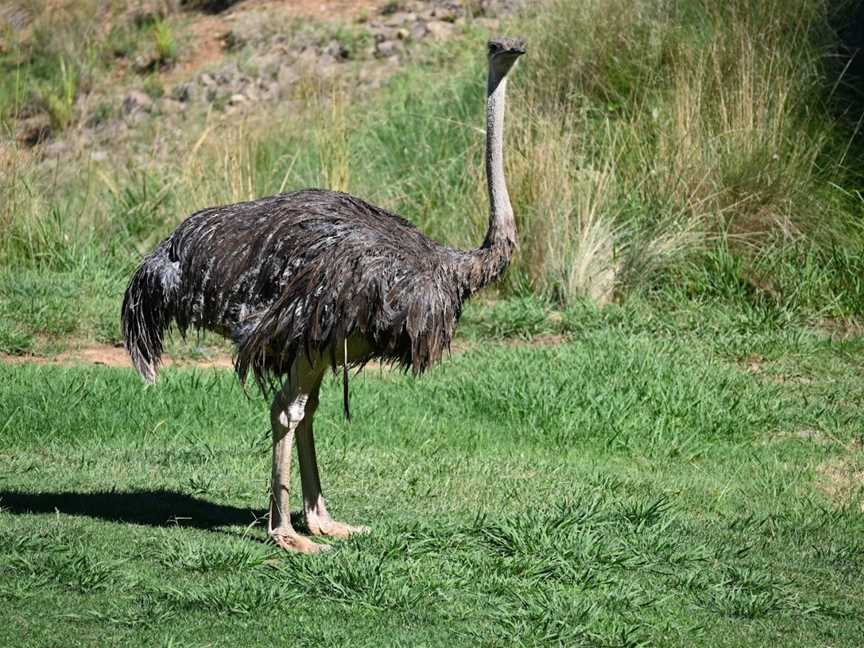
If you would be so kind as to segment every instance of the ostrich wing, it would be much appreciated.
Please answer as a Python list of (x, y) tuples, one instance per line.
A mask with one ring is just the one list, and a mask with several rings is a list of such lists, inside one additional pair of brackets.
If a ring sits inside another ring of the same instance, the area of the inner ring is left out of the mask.
[(176, 320), (182, 331), (191, 326), (211, 329), (233, 337), (238, 344), (237, 371), (243, 381), (251, 369), (259, 385), (265, 389), (290, 369), (298, 353), (329, 350), (335, 365), (335, 343), (354, 333), (362, 336), (370, 351), (358, 364), (374, 357), (395, 361), (418, 373), (440, 359), (450, 342), (464, 295), (453, 273), (464, 253), (436, 244), (404, 219), (351, 196), (334, 192), (308, 190), (201, 212), (189, 218), (172, 237), (173, 252), (183, 267), (185, 299)]

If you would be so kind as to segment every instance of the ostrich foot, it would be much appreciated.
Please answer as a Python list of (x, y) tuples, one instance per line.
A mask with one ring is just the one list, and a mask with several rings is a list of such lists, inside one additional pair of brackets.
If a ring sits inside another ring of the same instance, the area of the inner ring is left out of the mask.
[(307, 538), (292, 531), (274, 531), (269, 533), (271, 540), (280, 548), (294, 553), (309, 554), (314, 554), (331, 549), (328, 545), (324, 545), (313, 542)]
[(370, 528), (366, 526), (354, 526), (338, 522), (328, 518), (324, 518), (316, 516), (309, 516), (307, 513), (306, 520), (307, 526), (311, 534), (317, 536), (326, 536), (346, 539), (355, 534), (369, 534)]

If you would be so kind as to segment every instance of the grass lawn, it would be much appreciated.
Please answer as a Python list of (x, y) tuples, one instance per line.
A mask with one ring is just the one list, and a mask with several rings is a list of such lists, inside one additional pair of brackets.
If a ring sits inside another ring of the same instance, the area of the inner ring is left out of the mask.
[(864, 619), (864, 517), (862, 506), (864, 375), (860, 341), (836, 342), (795, 327), (742, 335), (728, 325), (722, 331), (666, 334), (607, 324), (587, 327), (565, 344), (549, 348), (494, 346), (458, 355), (420, 380), (372, 369), (352, 382), (353, 423), (341, 421), (338, 383), (327, 382), (316, 422), (325, 491), (340, 519), (373, 526), (372, 535), (335, 543), (335, 550), (314, 558), (279, 554), (263, 541), (269, 460), (268, 408), (257, 396), (245, 398), (229, 371), (168, 370), (156, 387), (146, 389), (130, 369), (0, 366), (0, 644), (17, 646), (128, 645), (201, 646), (350, 645), (860, 646)]
[[(526, 34), (532, 51), (513, 78), (508, 115), (508, 178), (522, 242), (505, 283), (467, 307), (460, 330), (469, 348), (419, 380), (372, 369), (351, 382), (353, 423), (341, 420), (340, 384), (329, 378), (315, 426), (325, 492), (338, 519), (374, 528), (318, 557), (283, 555), (265, 542), (270, 455), (269, 405), (224, 370), (171, 369), (150, 389), (130, 369), (0, 364), (0, 646), (472, 646), (481, 645), (701, 646), (861, 646), (864, 642), (864, 222), (860, 102), (840, 98), (857, 83), (840, 34), (846, 4), (801, 0), (553, 1), (500, 25), (500, 32)], [(141, 258), (185, 216), (201, 208), (308, 186), (343, 188), (409, 217), (422, 231), (451, 245), (480, 242), (488, 217), (482, 150), (485, 27), (468, 20), (449, 41), (417, 51), (373, 94), (354, 93), (352, 77), (313, 86), (300, 79), (290, 101), (227, 117), (215, 105), (184, 113), (184, 135), (164, 139), (162, 114), (100, 162), (92, 155), (49, 162), (12, 140), (0, 156), (0, 354), (49, 356), (71, 347), (116, 343), (122, 290)], [(115, 101), (92, 90), (123, 81), (124, 68), (157, 37), (166, 59), (185, 55), (181, 20), (106, 30), (90, 1), (71, 14), (47, 7), (0, 65), (21, 73), (0, 79), (0, 123), (17, 113), (23, 88), (60, 133), (87, 123), (79, 102)], [(125, 79), (130, 87), (172, 92), (161, 70)], [(505, 344), (514, 338), (544, 338), (555, 346)], [(242, 48), (225, 59), (245, 65), (253, 53)]]

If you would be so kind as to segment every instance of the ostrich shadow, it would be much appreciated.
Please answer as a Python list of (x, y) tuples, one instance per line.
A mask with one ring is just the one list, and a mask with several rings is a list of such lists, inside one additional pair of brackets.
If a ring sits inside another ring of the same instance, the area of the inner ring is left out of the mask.
[[(16, 515), (41, 514), (62, 514), (88, 517), (112, 522), (159, 527), (184, 527), (223, 533), (227, 532), (223, 527), (241, 526), (245, 527), (262, 526), (266, 529), (267, 511), (262, 509), (244, 508), (210, 502), (181, 492), (162, 490), (107, 491), (84, 493), (71, 491), (65, 492), (40, 492), (0, 491), (0, 512)], [(302, 526), (299, 513), (292, 513), (292, 519)]]

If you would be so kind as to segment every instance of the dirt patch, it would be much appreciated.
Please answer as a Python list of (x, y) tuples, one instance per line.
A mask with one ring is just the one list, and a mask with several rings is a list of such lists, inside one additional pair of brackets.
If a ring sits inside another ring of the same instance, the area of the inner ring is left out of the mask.
[(225, 39), (230, 27), (222, 16), (200, 16), (189, 27), (190, 42), (195, 43), (194, 48), (188, 55), (182, 56), (177, 65), (164, 75), (163, 81), (170, 84), (182, 79), (190, 77), (201, 68), (219, 63), (224, 57), (224, 49)]
[(222, 13), (196, 16), (189, 26), (189, 45), (193, 44), (193, 49), (183, 56), (173, 68), (163, 74), (163, 82), (170, 84), (191, 77), (202, 68), (218, 65), (225, 57), (225, 43), (233, 24), (245, 13), (253, 10), (271, 12), (280, 19), (298, 19), (306, 18), (325, 21), (330, 20), (352, 21), (365, 13), (373, 14), (384, 3), (379, 0), (248, 0), (239, 3)]
[(784, 431), (773, 434), (764, 441), (764, 445), (771, 443), (780, 441), (799, 440), (825, 446), (834, 445), (843, 446), (838, 440), (825, 432), (813, 429), (806, 428), (791, 432)]
[(816, 323), (815, 328), (835, 340), (850, 340), (864, 337), (864, 321), (854, 318), (827, 318)]
[[(25, 355), (13, 355), (0, 352), (0, 363), (19, 365), (25, 364), (70, 366), (81, 365), (89, 365), (113, 367), (131, 367), (131, 362), (124, 348), (110, 345), (91, 345), (49, 356)], [(164, 366), (198, 367), (207, 368), (211, 367), (233, 369), (233, 358), (227, 351), (208, 349), (205, 354), (173, 356), (166, 353), (162, 358)], [(482, 343), (483, 347), (493, 346), (520, 347), (551, 347), (563, 344), (568, 340), (565, 335), (543, 335), (527, 339), (512, 338)], [(481, 343), (473, 341), (458, 340), (452, 345), (451, 353), (455, 355), (479, 348)], [(366, 366), (372, 368), (378, 367), (377, 363), (370, 363)]]
[(230, 10), (229, 15), (234, 14), (245, 9), (258, 8), (274, 9), (292, 17), (307, 17), (323, 19), (336, 18), (344, 20), (346, 18), (352, 19), (361, 15), (365, 12), (370, 12), (388, 3), (381, 0), (248, 0), (239, 4)]
[[(115, 367), (131, 367), (131, 362), (125, 350), (121, 347), (102, 345), (68, 351), (52, 356), (39, 356), (27, 355), (17, 356), (0, 353), (0, 362), (10, 364), (58, 365), (63, 366), (88, 365)], [(233, 368), (233, 360), (229, 354), (222, 352), (213, 352), (204, 357), (185, 356), (173, 357), (167, 354), (163, 356), (163, 366), (192, 366), (206, 368), (210, 367), (223, 368)]]
[(820, 465), (817, 471), (819, 476), (818, 487), (821, 491), (842, 507), (854, 507), (864, 513), (864, 451), (860, 442), (848, 445), (849, 454), (841, 457), (837, 457)]

